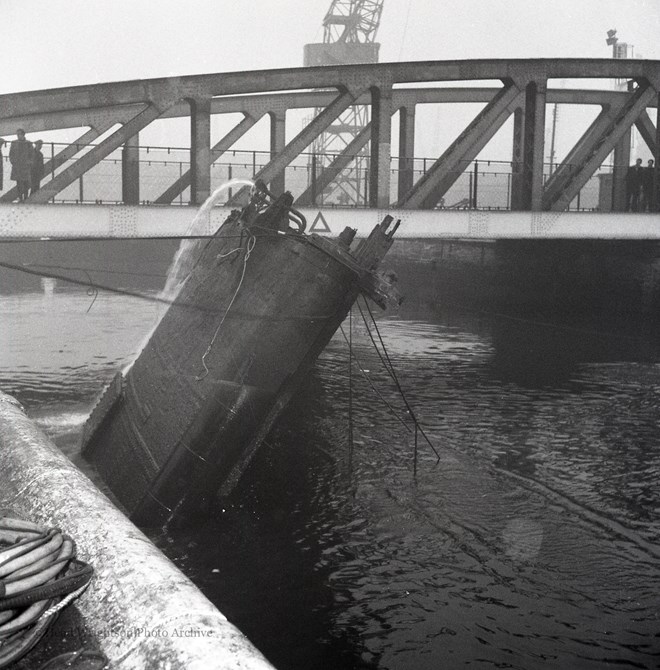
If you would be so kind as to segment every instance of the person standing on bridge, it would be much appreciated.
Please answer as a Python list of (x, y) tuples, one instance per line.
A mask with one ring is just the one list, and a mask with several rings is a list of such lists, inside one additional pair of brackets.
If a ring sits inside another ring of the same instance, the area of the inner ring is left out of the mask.
[(647, 211), (651, 212), (655, 210), (655, 200), (653, 191), (654, 173), (654, 160), (650, 159), (648, 162), (647, 167), (643, 169), (641, 207), (642, 211)]
[(43, 142), (42, 140), (36, 140), (34, 145), (33, 158), (31, 166), (31, 188), (30, 195), (32, 195), (39, 190), (41, 180), (44, 175), (44, 158), (41, 149)]
[(626, 174), (626, 211), (638, 212), (640, 204), (640, 197), (644, 172), (642, 165), (642, 159), (638, 158), (634, 166), (630, 166)]
[(33, 148), (32, 143), (25, 138), (25, 132), (21, 127), (17, 131), (17, 139), (11, 142), (9, 157), (12, 166), (11, 179), (16, 181), (19, 202), (26, 200), (28, 196), (31, 182), (31, 169), (33, 154)]

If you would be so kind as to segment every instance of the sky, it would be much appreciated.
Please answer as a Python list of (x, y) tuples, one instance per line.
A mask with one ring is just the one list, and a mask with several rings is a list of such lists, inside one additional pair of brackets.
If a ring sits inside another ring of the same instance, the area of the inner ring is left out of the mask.
[[(330, 0), (252, 0), (248, 2), (213, 0), (0, 0), (3, 50), (10, 62), (0, 69), (0, 93), (5, 93), (142, 78), (302, 66), (304, 44), (323, 41), (322, 20), (331, 4)], [(610, 58), (612, 49), (605, 44), (607, 30), (616, 28), (619, 39), (633, 45), (634, 55), (660, 60), (660, 0), (385, 0), (378, 35), (381, 62), (486, 58), (584, 57)], [(176, 144), (164, 120), (140, 134), (153, 144)], [(448, 142), (453, 130), (435, 138), (427, 127), (424, 153), (433, 154)], [(563, 142), (566, 152), (574, 137), (558, 137), (559, 151)], [(571, 124), (563, 123), (564, 135)], [(459, 130), (463, 120), (458, 118), (456, 125)]]
[[(0, 0), (4, 54), (11, 54), (11, 67), (3, 67), (0, 76), (0, 92), (13, 92), (72, 85), (176, 75), (302, 66), (303, 44), (322, 40), (322, 20), (331, 0), (252, 0), (248, 2), (217, 0)], [(381, 43), (380, 62), (397, 61), (523, 57), (609, 57), (612, 53), (605, 43), (606, 31), (615, 27), (621, 40), (634, 45), (635, 52), (646, 58), (660, 59), (660, 0), (385, 0), (377, 39)]]

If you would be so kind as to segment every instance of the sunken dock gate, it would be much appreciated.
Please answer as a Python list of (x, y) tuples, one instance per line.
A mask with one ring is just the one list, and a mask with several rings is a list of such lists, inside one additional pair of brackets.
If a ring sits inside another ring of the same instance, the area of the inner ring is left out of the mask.
[(394, 278), (376, 270), (390, 247), (398, 224), (389, 215), (364, 239), (354, 242), (355, 231), (347, 227), (336, 240), (305, 233), (305, 219), (292, 208), (293, 197), (288, 192), (274, 198), (261, 183), (253, 186), (248, 204), (241, 210), (234, 210), (212, 236), (183, 242), (162, 298), (168, 307), (135, 362), (126, 370), (117, 373), (100, 398), (83, 428), (82, 455), (91, 461), (132, 520), (141, 525), (150, 525), (205, 509), (219, 491), (227, 494), (243, 474), (254, 453), (296, 390), (299, 383), (338, 328), (361, 293), (383, 307), (398, 300)]

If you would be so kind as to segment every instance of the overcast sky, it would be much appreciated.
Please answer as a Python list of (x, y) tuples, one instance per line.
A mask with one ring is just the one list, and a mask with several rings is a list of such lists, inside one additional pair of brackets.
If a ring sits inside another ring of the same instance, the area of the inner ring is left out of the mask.
[[(0, 0), (3, 50), (8, 59), (0, 73), (2, 93), (96, 82), (178, 75), (295, 66), (302, 65), (303, 44), (322, 40), (321, 22), (331, 0), (253, 0), (249, 1), (205, 0)], [(612, 51), (605, 44), (606, 30), (616, 28), (622, 41), (627, 41), (645, 58), (660, 59), (660, 0), (385, 0), (378, 37), (381, 61), (523, 57), (609, 57)]]
[[(331, 0), (253, 0), (249, 1), (205, 0), (0, 0), (3, 50), (8, 60), (0, 70), (0, 93), (166, 76), (302, 66), (304, 44), (323, 41), (322, 19), (331, 5)], [(609, 58), (613, 54), (605, 42), (607, 30), (615, 28), (621, 41), (634, 45), (634, 54), (660, 60), (660, 0), (385, 0), (378, 36), (381, 62), (484, 58), (586, 57)], [(440, 110), (438, 106), (422, 105), (418, 110), (416, 156), (438, 156), (482, 106), (466, 105)], [(156, 121), (140, 133), (140, 144), (155, 146), (188, 146), (190, 125), (183, 119)], [(557, 158), (565, 155), (598, 111), (594, 107), (574, 110), (563, 109), (556, 139)], [(509, 161), (512, 125), (509, 121), (479, 157)], [(234, 146), (240, 149), (267, 149), (268, 125), (264, 119)], [(218, 115), (212, 122), (213, 142), (223, 135), (236, 120)], [(46, 141), (75, 141), (81, 132), (73, 129), (41, 134)], [(302, 119), (291, 113), (287, 118), (287, 138), (300, 131)], [(397, 152), (395, 133), (392, 150)]]

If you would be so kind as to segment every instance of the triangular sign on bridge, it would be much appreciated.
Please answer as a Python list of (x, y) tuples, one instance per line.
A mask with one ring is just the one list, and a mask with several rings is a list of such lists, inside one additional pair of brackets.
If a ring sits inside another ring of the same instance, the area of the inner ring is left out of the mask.
[(310, 228), (310, 232), (332, 232), (325, 218), (320, 210), (319, 210)]

